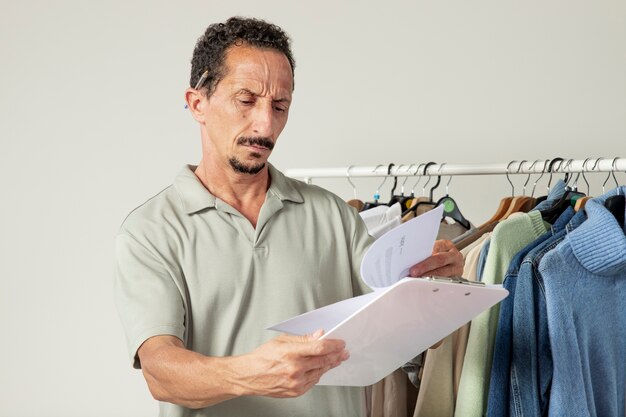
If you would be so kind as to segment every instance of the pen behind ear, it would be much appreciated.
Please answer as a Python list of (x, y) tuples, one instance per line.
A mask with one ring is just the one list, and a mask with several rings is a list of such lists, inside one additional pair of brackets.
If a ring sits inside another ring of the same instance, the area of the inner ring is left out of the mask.
[[(201, 87), (208, 77), (208, 70), (209, 69), (205, 70), (196, 84), (194, 88), (195, 89), (197, 90)], [(186, 109), (188, 109), (188, 105), (186, 103), (184, 107)]]

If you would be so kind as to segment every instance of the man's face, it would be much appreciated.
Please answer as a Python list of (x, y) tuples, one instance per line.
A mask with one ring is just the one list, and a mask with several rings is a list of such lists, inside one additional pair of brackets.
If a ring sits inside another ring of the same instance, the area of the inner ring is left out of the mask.
[(212, 95), (201, 105), (205, 132), (203, 143), (204, 151), (213, 163), (228, 165), (236, 172), (254, 174), (260, 172), (264, 167), (277, 139), (287, 122), (293, 84), (292, 71), (288, 60), (285, 55), (277, 51), (246, 46), (234, 46), (227, 51), (225, 61), (226, 75), (217, 85)]

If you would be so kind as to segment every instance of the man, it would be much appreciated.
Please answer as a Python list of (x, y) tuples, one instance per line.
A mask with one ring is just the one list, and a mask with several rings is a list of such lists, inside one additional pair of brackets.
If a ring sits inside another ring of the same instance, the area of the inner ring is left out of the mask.
[[(184, 94), (189, 110), (200, 126), (203, 156), (197, 167), (186, 166), (169, 187), (133, 211), (124, 222), (117, 238), (116, 300), (135, 367), (141, 367), (151, 393), (160, 402), (161, 416), (358, 416), (362, 414), (362, 390), (349, 387), (314, 387), (322, 374), (349, 358), (343, 340), (319, 340), (322, 331), (302, 337), (282, 335), (274, 338), (264, 327), (298, 314), (368, 291), (358, 275), (361, 256), (372, 241), (358, 215), (334, 194), (287, 178), (266, 162), (287, 121), (294, 85), (294, 63), (287, 35), (280, 28), (256, 19), (231, 18), (225, 23), (211, 25), (197, 43), (193, 54), (190, 87)], [(461, 275), (463, 259), (449, 241), (438, 241), (433, 256), (412, 269), (411, 275)]]

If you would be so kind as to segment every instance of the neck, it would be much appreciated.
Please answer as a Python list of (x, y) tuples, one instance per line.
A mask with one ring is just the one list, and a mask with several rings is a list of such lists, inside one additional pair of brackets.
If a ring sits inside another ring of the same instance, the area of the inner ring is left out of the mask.
[(207, 190), (216, 197), (222, 200), (236, 209), (250, 221), (255, 228), (259, 212), (262, 205), (271, 181), (267, 164), (258, 174), (246, 174), (235, 172), (229, 164), (221, 165), (207, 161), (204, 157), (194, 172)]

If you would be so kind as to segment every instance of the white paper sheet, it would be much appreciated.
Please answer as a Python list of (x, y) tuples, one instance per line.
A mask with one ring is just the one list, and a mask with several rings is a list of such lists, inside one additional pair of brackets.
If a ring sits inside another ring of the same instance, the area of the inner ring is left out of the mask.
[(361, 266), (361, 277), (370, 288), (379, 289), (389, 287), (409, 275), (409, 268), (430, 256), (439, 228), (443, 213), (443, 206), (440, 206), (409, 221), (388, 232), (375, 241), (364, 256)]

